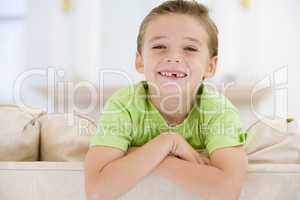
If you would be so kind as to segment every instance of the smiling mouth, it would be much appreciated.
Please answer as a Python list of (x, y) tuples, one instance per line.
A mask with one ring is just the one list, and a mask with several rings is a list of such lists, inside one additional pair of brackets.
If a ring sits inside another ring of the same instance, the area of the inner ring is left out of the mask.
[(158, 72), (158, 74), (164, 77), (174, 79), (182, 79), (188, 76), (187, 75), (187, 74), (183, 72), (178, 72), (172, 71), (174, 72), (170, 71), (162, 71)]

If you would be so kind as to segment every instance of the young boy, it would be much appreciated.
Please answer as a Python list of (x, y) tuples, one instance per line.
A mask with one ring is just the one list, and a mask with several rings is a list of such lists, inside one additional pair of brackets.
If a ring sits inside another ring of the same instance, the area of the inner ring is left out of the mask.
[[(145, 80), (131, 87), (118, 91), (109, 98), (105, 105), (104, 110), (101, 116), (97, 133), (92, 137), (89, 151), (85, 161), (85, 171), (86, 191), (88, 199), (116, 199), (124, 194), (137, 184), (140, 180), (152, 171), (173, 181), (185, 189), (204, 199), (214, 199), (231, 200), (239, 198), (247, 168), (247, 160), (243, 147), (246, 136), (241, 130), (241, 124), (237, 110), (225, 97), (213, 91), (208, 90), (203, 81), (212, 77), (215, 73), (217, 63), (218, 47), (217, 28), (208, 15), (208, 9), (195, 1), (179, 0), (167, 1), (155, 8), (146, 16), (141, 25), (137, 41), (136, 66), (137, 71), (144, 74)], [(200, 153), (196, 149), (206, 150), (209, 155), (209, 159)]]

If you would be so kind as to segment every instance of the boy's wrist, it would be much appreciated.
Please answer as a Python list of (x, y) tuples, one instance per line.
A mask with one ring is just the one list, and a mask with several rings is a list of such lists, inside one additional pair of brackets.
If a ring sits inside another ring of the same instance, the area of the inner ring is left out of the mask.
[[(165, 156), (169, 156), (173, 155), (172, 152), (172, 151), (174, 147), (175, 141), (174, 143), (174, 138), (172, 133), (162, 133), (155, 138), (153, 139), (157, 140), (156, 143), (158, 142), (160, 144), (156, 144), (163, 148), (161, 152), (161, 153), (167, 155)], [(127, 155), (130, 154), (135, 151), (143, 147), (129, 147), (126, 153)]]
[(168, 155), (172, 154), (174, 147), (176, 144), (175, 136), (177, 135), (179, 135), (174, 132), (164, 132), (159, 135), (162, 140), (164, 140), (167, 145), (168, 149), (168, 153), (169, 153)]

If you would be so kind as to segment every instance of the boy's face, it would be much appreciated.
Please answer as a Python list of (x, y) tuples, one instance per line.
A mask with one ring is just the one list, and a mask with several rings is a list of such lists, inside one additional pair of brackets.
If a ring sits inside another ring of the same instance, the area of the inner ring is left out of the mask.
[(213, 76), (215, 72), (217, 60), (217, 57), (210, 57), (208, 46), (208, 34), (203, 26), (193, 16), (174, 14), (170, 14), (168, 15), (161, 15), (149, 22), (144, 38), (143, 48), (141, 55), (137, 52), (136, 59), (136, 68), (139, 73), (144, 73), (146, 81), (153, 87), (159, 88), (159, 92), (165, 94), (172, 94), (180, 92), (189, 95), (194, 94), (198, 88), (203, 78), (207, 79)]

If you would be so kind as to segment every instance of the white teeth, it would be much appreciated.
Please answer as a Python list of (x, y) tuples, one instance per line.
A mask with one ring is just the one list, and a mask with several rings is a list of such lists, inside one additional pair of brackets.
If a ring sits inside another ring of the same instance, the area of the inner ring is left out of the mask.
[(176, 77), (180, 78), (184, 77), (184, 74), (180, 73), (175, 75), (177, 76)]
[(161, 72), (159, 73), (163, 76), (169, 77), (173, 77), (174, 74), (176, 78), (182, 78), (186, 76), (184, 73), (177, 73), (165, 72)]

